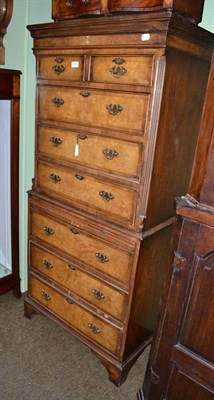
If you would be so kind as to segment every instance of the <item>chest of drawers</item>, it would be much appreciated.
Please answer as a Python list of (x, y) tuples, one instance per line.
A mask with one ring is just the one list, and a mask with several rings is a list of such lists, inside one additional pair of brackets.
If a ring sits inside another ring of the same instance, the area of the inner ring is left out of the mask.
[(160, 14), (83, 19), (30, 26), (37, 66), (35, 178), (29, 196), (29, 289), (25, 304), (25, 313), (29, 318), (33, 312), (38, 312), (52, 319), (88, 345), (100, 359), (107, 369), (111, 380), (118, 386), (124, 381), (130, 368), (151, 339), (156, 321), (174, 217), (173, 198), (184, 192), (188, 184), (197, 138), (210, 64), (213, 41), (212, 35), (170, 13)]

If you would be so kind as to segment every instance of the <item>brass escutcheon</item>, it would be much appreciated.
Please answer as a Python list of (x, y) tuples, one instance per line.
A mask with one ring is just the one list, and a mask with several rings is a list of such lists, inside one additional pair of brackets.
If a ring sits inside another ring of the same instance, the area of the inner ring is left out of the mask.
[(101, 333), (101, 329), (97, 327), (91, 323), (88, 323), (89, 330), (90, 328), (91, 330), (94, 334)]
[(119, 156), (119, 153), (115, 150), (108, 149), (104, 149), (103, 152), (104, 156), (109, 160), (115, 159), (114, 158)]
[(50, 137), (50, 143), (51, 141), (52, 145), (57, 147), (58, 146), (62, 144), (63, 143), (61, 139), (56, 137), (52, 137), (51, 139)]
[(105, 202), (109, 202), (109, 201), (114, 199), (114, 196), (110, 193), (104, 191), (100, 191), (99, 194), (103, 201), (104, 200)]
[(114, 116), (118, 114), (118, 113), (123, 111), (123, 107), (119, 105), (116, 105), (110, 104), (105, 108), (108, 110), (109, 114), (113, 115)]
[(115, 78), (119, 78), (127, 73), (127, 69), (123, 68), (125, 67), (113, 66), (115, 67), (110, 68), (110, 70), (109, 70), (113, 77), (114, 76)]
[(41, 291), (41, 296), (45, 299), (43, 300), (50, 301), (51, 300), (51, 296), (46, 293), (47, 292)]
[(98, 261), (102, 262), (100, 263), (105, 263), (109, 262), (109, 258), (106, 256), (100, 253), (95, 253), (95, 255)]
[(53, 72), (57, 75), (60, 75), (61, 74), (65, 71), (65, 67), (62, 65), (54, 65), (52, 68)]
[(58, 98), (56, 97), (52, 99), (51, 102), (55, 105), (53, 106), (59, 107), (63, 105), (64, 104), (64, 100), (62, 98)]
[(92, 289), (92, 293), (97, 300), (101, 300), (105, 298), (105, 295), (101, 292), (96, 289)]
[(44, 228), (43, 226), (43, 230), (48, 236), (49, 234), (49, 236), (54, 234), (54, 232), (52, 228), (45, 226)]
[(42, 263), (46, 269), (52, 269), (53, 267), (53, 265), (49, 262), (46, 260), (42, 260)]
[(121, 64), (125, 63), (125, 60), (119, 57), (114, 59), (113, 58), (113, 62), (118, 65), (123, 65)]
[(54, 174), (50, 174), (49, 177), (54, 184), (55, 182), (55, 184), (60, 182), (61, 180), (60, 176)]

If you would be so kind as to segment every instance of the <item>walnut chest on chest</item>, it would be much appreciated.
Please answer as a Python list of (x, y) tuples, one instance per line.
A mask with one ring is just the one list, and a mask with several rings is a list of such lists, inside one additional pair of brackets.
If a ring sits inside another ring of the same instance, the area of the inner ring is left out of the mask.
[(173, 198), (185, 192), (188, 185), (196, 144), (210, 64), (212, 48), (212, 36), (195, 25), (185, 21), (171, 12), (107, 17), (98, 17), (28, 26), (34, 41), (34, 50), (37, 66), (35, 176), (32, 190), (29, 194), (29, 289), (25, 304), (25, 312), (28, 317), (34, 312), (44, 314), (62, 326), (91, 348), (108, 370), (110, 378), (117, 386), (122, 383), (134, 362), (151, 340), (157, 317), (174, 216)]

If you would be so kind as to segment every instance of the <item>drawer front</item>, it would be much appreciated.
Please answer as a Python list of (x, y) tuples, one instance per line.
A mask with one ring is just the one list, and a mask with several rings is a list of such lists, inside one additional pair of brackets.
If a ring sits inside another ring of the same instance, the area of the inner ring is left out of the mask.
[(81, 297), (85, 299), (97, 307), (121, 320), (124, 318), (125, 295), (113, 289), (108, 285), (84, 273), (80, 268), (73, 264), (60, 258), (44, 249), (31, 243), (30, 248), (30, 266), (49, 278), (54, 281), (60, 284), (70, 291), (72, 291)]
[(125, 188), (121, 186), (112, 184), (82, 173), (72, 170), (58, 167), (38, 161), (37, 168), (37, 187), (50, 194), (51, 193), (64, 198), (67, 203), (69, 200), (77, 202), (79, 207), (82, 204), (95, 210), (99, 210), (108, 213), (109, 217), (116, 217), (122, 220), (126, 220), (132, 222), (135, 211), (137, 194), (134, 190)]
[[(54, 248), (68, 255), (101, 272), (107, 276), (112, 277), (121, 282), (128, 283), (130, 277), (133, 255), (120, 248), (102, 240), (97, 237), (86, 232), (73, 225), (65, 224), (61, 222), (33, 211), (31, 217), (30, 234), (48, 244)], [(108, 235), (105, 239), (108, 240)]]
[(38, 78), (47, 79), (65, 80), (78, 81), (83, 81), (84, 71), (84, 56), (74, 55), (69, 56), (67, 55), (56, 55), (54, 56), (42, 56), (38, 57)]
[(70, 1), (62, 0), (52, 0), (52, 16), (54, 20), (67, 19), (74, 18), (82, 15), (91, 14), (95, 14), (100, 12), (100, 0), (74, 0)]
[[(111, 173), (134, 178), (139, 180), (142, 155), (142, 144), (118, 140), (111, 138), (80, 133), (79, 133), (40, 126), (37, 129), (37, 149), (38, 153), (61, 160), (69, 161), (94, 168), (99, 168)], [(78, 142), (79, 149), (77, 155), (75, 155), (75, 150)]]
[(117, 352), (119, 334), (120, 334), (119, 330), (98, 318), (75, 303), (74, 303), (65, 295), (59, 293), (41, 281), (31, 276), (29, 284), (29, 295), (52, 312), (67, 322), (73, 327), (85, 335), (91, 340), (99, 344), (113, 353)]
[[(143, 9), (152, 7), (158, 7), (163, 6), (164, 0), (125, 0), (127, 1), (121, 0), (108, 0), (108, 4), (109, 10), (113, 11), (122, 10), (128, 10), (133, 11), (134, 8), (134, 10), (138, 10), (138, 9), (143, 11)], [(168, 3), (172, 2), (173, 0), (168, 1)]]
[(113, 129), (122, 129), (126, 131), (131, 131), (143, 134), (146, 122), (149, 98), (149, 94), (116, 93), (108, 91), (103, 91), (88, 89), (77, 89), (53, 86), (51, 87), (40, 87), (38, 91), (38, 117), (48, 119), (59, 122), (79, 124), (85, 126), (97, 127)]
[(153, 55), (131, 56), (125, 55), (116, 56), (91, 56), (91, 73), (90, 77), (91, 81), (96, 82), (101, 82), (121, 84), (138, 84), (148, 86), (152, 85), (152, 78), (154, 58)]

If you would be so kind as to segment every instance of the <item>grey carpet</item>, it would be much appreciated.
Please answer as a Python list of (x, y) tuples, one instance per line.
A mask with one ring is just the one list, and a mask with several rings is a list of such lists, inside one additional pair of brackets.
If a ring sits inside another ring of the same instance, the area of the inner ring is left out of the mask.
[(0, 400), (112, 400), (136, 400), (136, 393), (141, 388), (148, 356), (149, 348), (141, 355), (129, 373), (128, 377), (122, 386), (118, 388), (109, 381), (107, 371), (94, 354), (84, 345), (63, 329), (43, 316), (34, 315), (30, 321), (23, 315), (23, 297), (17, 300), (10, 292), (0, 296)]

